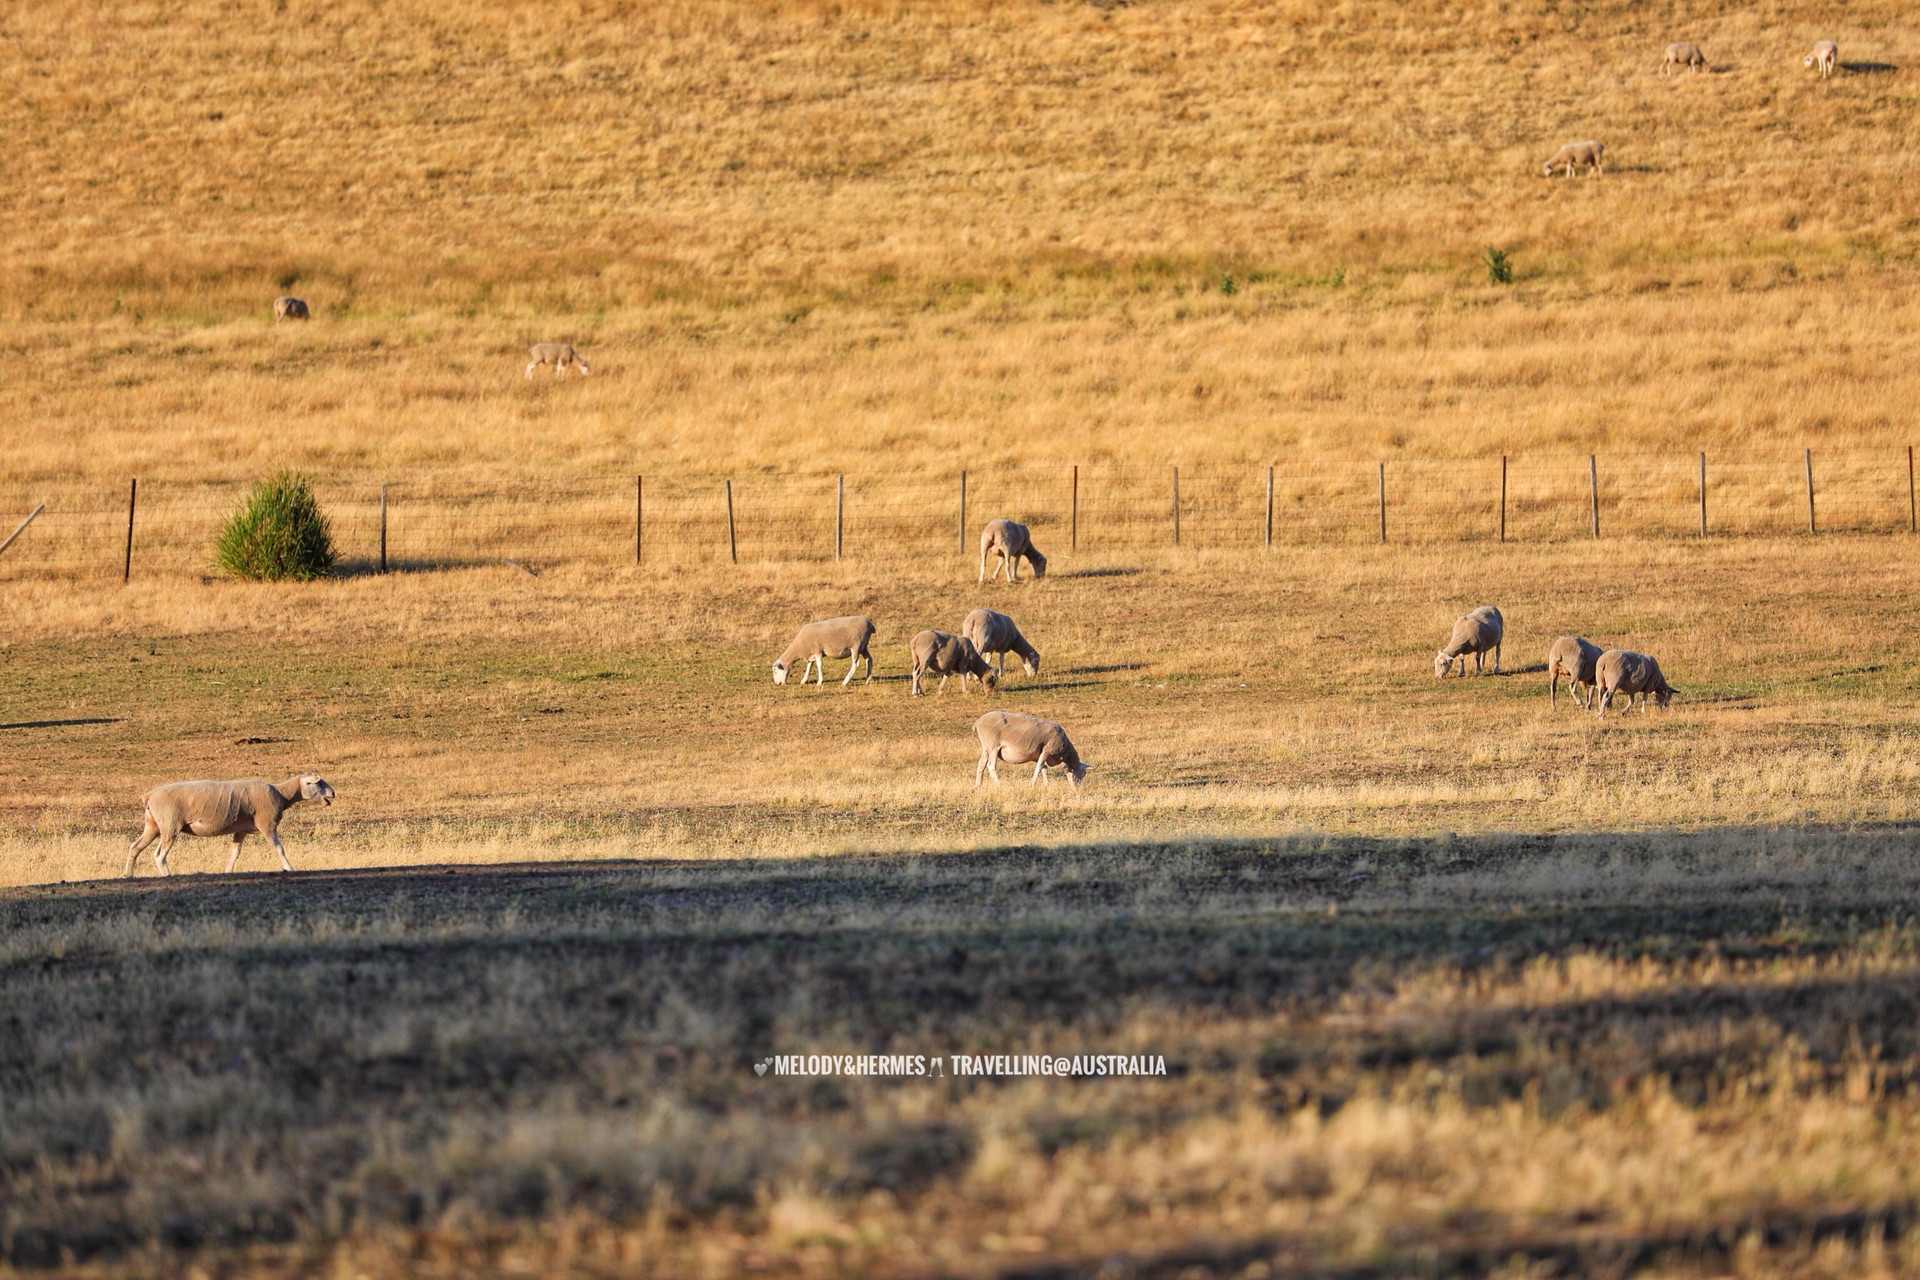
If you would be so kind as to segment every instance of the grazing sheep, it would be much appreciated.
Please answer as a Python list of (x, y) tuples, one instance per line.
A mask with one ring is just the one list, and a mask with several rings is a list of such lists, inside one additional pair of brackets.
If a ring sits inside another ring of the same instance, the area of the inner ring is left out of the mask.
[(1036, 579), (1045, 577), (1047, 558), (1032, 545), (1028, 526), (1005, 519), (994, 519), (984, 527), (980, 541), (980, 562), (979, 581), (984, 582), (989, 579), (987, 564), (990, 553), (997, 558), (993, 574), (996, 578), (1004, 568), (1010, 582), (1017, 582), (1018, 562), (1023, 556), (1031, 563)]
[(177, 782), (159, 786), (142, 796), (145, 822), (143, 832), (131, 843), (125, 876), (133, 877), (138, 853), (157, 841), (152, 857), (161, 876), (170, 875), (168, 860), (173, 843), (183, 831), (201, 837), (232, 835), (232, 851), (225, 871), (233, 872), (245, 837), (257, 833), (268, 838), (279, 855), (284, 871), (292, 869), (276, 827), (285, 811), (302, 800), (317, 800), (330, 806), (336, 791), (318, 775), (307, 773), (276, 784), (262, 780)]
[(1570, 692), (1583, 708), (1589, 706), (1595, 675), (1595, 665), (1603, 650), (1583, 637), (1562, 636), (1554, 642), (1547, 657), (1547, 668), (1550, 679), (1550, 706), (1557, 705), (1557, 683), (1562, 674), (1568, 678)]
[(1500, 651), (1504, 628), (1503, 619), (1498, 609), (1492, 606), (1482, 606), (1456, 620), (1448, 645), (1438, 652), (1434, 660), (1434, 672), (1437, 678), (1445, 678), (1451, 673), (1454, 661), (1458, 659), (1462, 678), (1465, 673), (1465, 657), (1470, 654), (1474, 657), (1476, 674), (1483, 674), (1483, 654), (1490, 649), (1495, 654), (1494, 673), (1499, 674)]
[(582, 377), (590, 375), (589, 365), (570, 345), (559, 343), (540, 343), (529, 348), (529, 353), (532, 358), (525, 371), (527, 379), (531, 379), (536, 369), (544, 365), (553, 365), (556, 378), (564, 376), (565, 370), (570, 366), (576, 367)]
[(1837, 64), (1838, 54), (1838, 44), (1831, 40), (1821, 40), (1814, 46), (1813, 51), (1803, 58), (1803, 66), (1811, 68), (1817, 65), (1823, 79), (1831, 76)]
[(290, 296), (283, 296), (276, 299), (273, 307), (276, 324), (284, 319), (309, 320), (310, 316), (308, 304), (304, 300)]
[(999, 673), (983, 658), (973, 642), (968, 638), (935, 630), (924, 630), (914, 636), (910, 644), (912, 654), (911, 693), (915, 696), (922, 694), (922, 676), (926, 673), (938, 674), (940, 678), (939, 690), (943, 692), (948, 677), (958, 673), (963, 679), (963, 690), (968, 676), (978, 677), (988, 692), (994, 691), (999, 681)]
[(1642, 714), (1645, 714), (1649, 693), (1665, 708), (1677, 691), (1668, 685), (1655, 659), (1645, 654), (1621, 650), (1610, 650), (1601, 655), (1596, 664), (1596, 689), (1598, 693), (1598, 712), (1603, 718), (1616, 693), (1626, 693), (1631, 711), (1634, 694), (1640, 694)]
[(844, 616), (803, 625), (786, 649), (772, 665), (773, 684), (784, 685), (793, 660), (806, 658), (801, 682), (803, 686), (818, 663), (818, 683), (824, 685), (824, 661), (827, 657), (852, 659), (842, 687), (851, 683), (863, 656), (867, 661), (867, 682), (872, 680), (873, 666), (868, 644), (877, 630), (872, 621), (864, 616)]
[(1563, 145), (1545, 164), (1544, 172), (1548, 177), (1560, 166), (1565, 164), (1566, 174), (1570, 179), (1576, 166), (1590, 166), (1596, 174), (1603, 173), (1603, 163), (1604, 143), (1590, 140)]
[(997, 611), (980, 608), (970, 612), (963, 621), (962, 633), (983, 656), (994, 655), (996, 672), (1004, 678), (1004, 655), (1010, 651), (1020, 655), (1025, 673), (1029, 678), (1037, 676), (1041, 655), (1026, 640), (1010, 617)]
[(1674, 42), (1666, 47), (1662, 70), (1664, 74), (1670, 74), (1675, 66), (1682, 66), (1694, 71), (1705, 71), (1709, 68), (1703, 53), (1697, 45), (1684, 42)]
[(980, 716), (974, 727), (982, 748), (974, 782), (977, 788), (983, 773), (990, 774), (997, 785), (997, 762), (1004, 760), (1011, 764), (1035, 763), (1036, 767), (1031, 782), (1038, 782), (1050, 765), (1064, 765), (1071, 784), (1077, 788), (1091, 766), (1080, 759), (1077, 752), (1060, 725), (1023, 714), (993, 711)]

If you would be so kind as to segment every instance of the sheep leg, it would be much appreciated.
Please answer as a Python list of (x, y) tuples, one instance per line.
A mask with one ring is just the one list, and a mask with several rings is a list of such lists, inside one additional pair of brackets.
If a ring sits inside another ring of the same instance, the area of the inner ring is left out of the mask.
[(1494, 650), (1495, 657), (1493, 671), (1496, 675), (1500, 673), (1501, 645), (1496, 643)]
[(150, 817), (146, 820), (142, 833), (130, 845), (125, 875), (130, 878), (135, 875), (137, 855), (151, 844), (160, 834), (159, 826)]
[(922, 692), (921, 684), (922, 670), (916, 663), (910, 674), (910, 696), (921, 696)]
[(873, 661), (869, 650), (862, 648), (861, 655), (866, 659), (867, 667), (865, 682), (870, 683), (873, 677)]
[(1036, 767), (1029, 786), (1042, 782), (1046, 777), (1045, 773), (1046, 765), (1045, 757), (1042, 757), (1036, 761)]
[(270, 839), (281, 861), (283, 871), (290, 873), (292, 868), (282, 841), (275, 830), (270, 835)]
[(158, 873), (162, 876), (171, 876), (168, 861), (173, 840), (178, 837), (176, 832), (173, 836), (163, 835), (160, 841), (154, 846), (153, 857)]
[(245, 837), (244, 833), (237, 833), (232, 837), (230, 858), (226, 868), (226, 873), (231, 874), (235, 869)]
[(531, 380), (535, 369), (538, 367), (539, 361), (530, 362), (526, 367), (525, 374), (527, 380)]
[(989, 753), (983, 747), (976, 769), (976, 775), (974, 785), (976, 789), (981, 783), (982, 777), (989, 764)]

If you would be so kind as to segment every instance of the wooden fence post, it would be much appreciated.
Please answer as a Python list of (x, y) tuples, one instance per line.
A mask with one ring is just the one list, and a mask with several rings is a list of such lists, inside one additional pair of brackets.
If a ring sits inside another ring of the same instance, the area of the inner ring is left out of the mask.
[(1804, 452), (1808, 518), (1810, 534), (1817, 534), (1817, 528), (1815, 512), (1815, 499), (1813, 473), (1811, 463), (1811, 451), (1809, 447)]
[(843, 558), (844, 506), (844, 473), (840, 473), (837, 478), (834, 547), (834, 556), (837, 561)]
[(1180, 516), (1179, 471), (1175, 465), (1172, 469), (1172, 525), (1173, 543), (1176, 547), (1180, 545)]
[(1379, 526), (1379, 541), (1384, 544), (1387, 540), (1386, 492), (1385, 477), (1385, 464), (1382, 460), (1378, 465), (1378, 504)]
[(1071, 486), (1071, 522), (1070, 549), (1077, 552), (1078, 512), (1078, 464), (1073, 464), (1071, 469), (1072, 473)]
[(123, 584), (130, 582), (131, 556), (133, 541), (137, 492), (137, 478), (133, 478), (130, 483), (128, 518), (125, 557), (123, 568)]
[(1910, 515), (1910, 533), (1920, 532), (1920, 511), (1916, 509), (1915, 494), (1915, 481), (1914, 448), (1910, 444), (1907, 449), (1909, 485)]
[(26, 516), (5, 540), (0, 542), (0, 554), (4, 552), (34, 521), (44, 510), (46, 504), (40, 503)]
[(1501, 460), (1501, 475), (1499, 525), (1499, 541), (1503, 544), (1506, 538), (1507, 515), (1508, 479), (1508, 456), (1503, 454)]
[(379, 572), (383, 574), (388, 573), (388, 485), (382, 484), (380, 494), (380, 539)]
[(727, 524), (731, 562), (737, 565), (737, 548), (733, 496), (730, 477), (725, 482), (725, 489)]
[(959, 489), (958, 546), (960, 555), (964, 558), (967, 552), (967, 473), (964, 469), (960, 472)]
[(643, 565), (644, 491), (644, 474), (636, 474), (636, 566)]
[(1270, 466), (1266, 469), (1264, 545), (1270, 548), (1273, 542), (1274, 502), (1274, 468)]
[(1597, 469), (1597, 455), (1590, 454), (1589, 458), (1590, 468), (1590, 501), (1592, 534), (1597, 540), (1600, 536), (1600, 526), (1598, 500)]
[(1707, 466), (1707, 454), (1702, 450), (1699, 455), (1699, 527), (1700, 536), (1705, 537), (1708, 533), (1707, 488), (1706, 470)]

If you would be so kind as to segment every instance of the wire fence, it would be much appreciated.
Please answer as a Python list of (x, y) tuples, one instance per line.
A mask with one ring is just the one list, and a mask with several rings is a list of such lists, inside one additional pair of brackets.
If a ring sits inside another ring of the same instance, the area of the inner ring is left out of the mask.
[[(522, 564), (727, 563), (976, 554), (980, 526), (998, 516), (1027, 523), (1043, 551), (1122, 550), (1174, 545), (1207, 548), (1379, 542), (1549, 541), (1599, 537), (1769, 536), (1831, 532), (1916, 532), (1913, 449), (1901, 448), (1696, 454), (1518, 455), (1477, 459), (1180, 466), (1121, 464), (1002, 468), (948, 472), (652, 474), (483, 481), (430, 474), (388, 479), (318, 478), (314, 486), (348, 570), (422, 569), (515, 561)], [(35, 508), (37, 513), (0, 552), (0, 578), (166, 576), (211, 573), (214, 538), (247, 497), (248, 483), (130, 480), (124, 484), (0, 482), (0, 539)]]

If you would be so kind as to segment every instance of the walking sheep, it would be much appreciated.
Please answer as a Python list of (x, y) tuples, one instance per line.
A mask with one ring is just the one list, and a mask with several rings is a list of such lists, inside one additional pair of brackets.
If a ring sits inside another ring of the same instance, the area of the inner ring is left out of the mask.
[(1025, 673), (1029, 678), (1037, 676), (1041, 655), (1024, 637), (1015, 623), (1007, 614), (982, 608), (970, 612), (963, 621), (962, 633), (983, 656), (994, 655), (996, 673), (1004, 678), (1004, 657), (1009, 650), (1020, 655)]
[(1443, 679), (1450, 675), (1455, 660), (1459, 660), (1460, 674), (1464, 678), (1466, 655), (1474, 656), (1476, 676), (1483, 673), (1484, 653), (1490, 650), (1495, 654), (1493, 673), (1498, 674), (1504, 626), (1500, 611), (1492, 606), (1482, 606), (1461, 617), (1454, 625), (1448, 645), (1439, 651), (1434, 660), (1434, 674)]
[(784, 685), (792, 663), (803, 658), (807, 659), (801, 682), (803, 686), (818, 663), (818, 683), (824, 685), (824, 659), (852, 658), (850, 666), (843, 683), (843, 688), (850, 684), (863, 657), (867, 660), (867, 683), (872, 679), (874, 668), (868, 645), (876, 631), (873, 621), (863, 616), (845, 616), (808, 623), (801, 627), (786, 649), (772, 665), (773, 684)]
[(1803, 66), (1811, 68), (1817, 65), (1823, 79), (1831, 76), (1837, 64), (1838, 54), (1838, 44), (1831, 40), (1821, 40), (1815, 44), (1813, 51), (1803, 58)]
[(295, 319), (304, 321), (310, 319), (309, 306), (304, 300), (290, 296), (283, 296), (276, 299), (273, 306), (275, 324), (284, 319)]
[(997, 557), (993, 574), (996, 578), (1004, 568), (1009, 582), (1018, 582), (1018, 562), (1023, 556), (1032, 564), (1035, 579), (1044, 578), (1048, 560), (1032, 544), (1028, 526), (1005, 519), (994, 519), (984, 527), (980, 541), (980, 563), (979, 580), (984, 583), (989, 578), (987, 566), (989, 555)]
[(1557, 706), (1557, 683), (1562, 674), (1568, 678), (1570, 692), (1584, 709), (1589, 706), (1595, 679), (1596, 664), (1603, 652), (1600, 647), (1581, 637), (1563, 636), (1554, 642), (1547, 657), (1547, 668), (1550, 679), (1550, 706)]
[(988, 693), (996, 688), (1000, 677), (968, 638), (935, 630), (924, 630), (914, 636), (910, 644), (913, 662), (910, 681), (912, 696), (922, 694), (922, 675), (928, 673), (939, 675), (941, 693), (950, 675), (961, 675), (964, 685), (968, 676), (979, 677)]
[(232, 851), (225, 871), (233, 872), (245, 837), (257, 833), (268, 838), (279, 855), (284, 872), (292, 869), (276, 827), (286, 810), (303, 800), (318, 800), (330, 806), (336, 791), (318, 775), (307, 773), (276, 784), (264, 780), (176, 782), (157, 787), (142, 796), (145, 822), (143, 832), (130, 845), (125, 876), (134, 877), (138, 854), (157, 840), (152, 857), (161, 876), (171, 875), (168, 860), (173, 843), (182, 832), (202, 837), (232, 835)]
[(981, 754), (976, 770), (975, 787), (979, 786), (983, 774), (990, 774), (998, 785), (997, 762), (1003, 761), (1013, 764), (1036, 763), (1031, 783), (1040, 781), (1050, 766), (1064, 765), (1072, 787), (1078, 787), (1091, 766), (1081, 760), (1061, 725), (1022, 714), (993, 710), (979, 717), (974, 727), (981, 746)]
[(1596, 679), (1595, 688), (1598, 692), (1598, 712), (1603, 718), (1616, 693), (1626, 693), (1631, 711), (1634, 694), (1640, 694), (1642, 715), (1646, 712), (1648, 694), (1664, 708), (1668, 706), (1673, 695), (1678, 692), (1667, 683), (1656, 660), (1650, 656), (1632, 651), (1610, 650), (1601, 655), (1596, 664)]
[(1571, 178), (1576, 166), (1590, 166), (1596, 174), (1603, 173), (1603, 163), (1604, 143), (1590, 140), (1563, 145), (1545, 164), (1544, 173), (1550, 177), (1557, 167), (1565, 164), (1567, 177)]
[(1707, 62), (1702, 51), (1695, 44), (1683, 42), (1674, 42), (1666, 47), (1662, 70), (1664, 74), (1671, 74), (1674, 67), (1681, 66), (1697, 72), (1708, 70)]
[(553, 365), (556, 378), (562, 377), (569, 366), (576, 367), (582, 378), (590, 374), (589, 364), (569, 345), (558, 343), (541, 343), (528, 348), (532, 359), (526, 367), (526, 378), (530, 380), (536, 369), (544, 365)]

